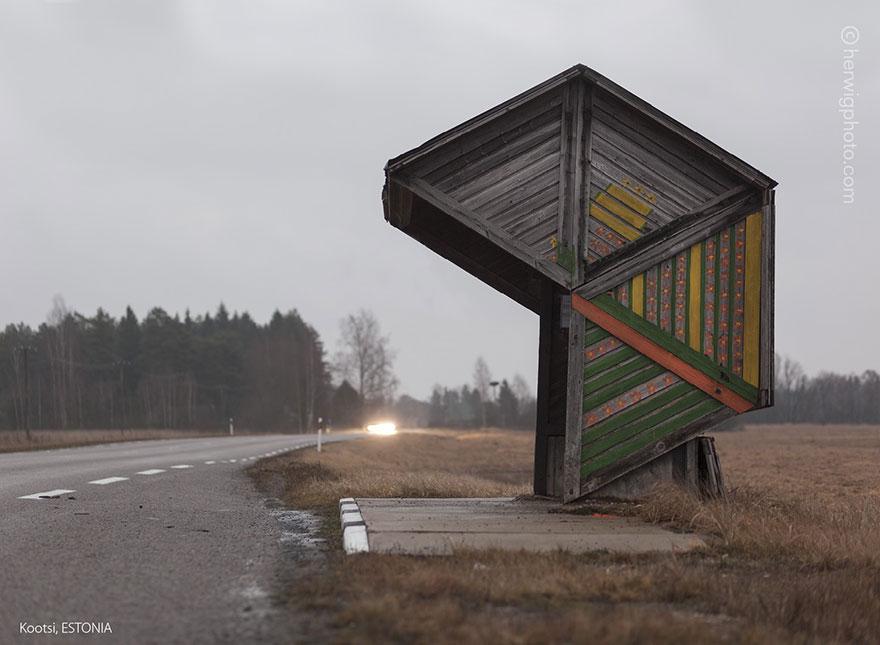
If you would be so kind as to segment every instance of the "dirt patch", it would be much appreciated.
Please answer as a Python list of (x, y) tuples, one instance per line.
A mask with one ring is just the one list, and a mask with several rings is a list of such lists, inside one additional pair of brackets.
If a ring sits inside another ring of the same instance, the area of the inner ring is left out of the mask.
[[(712, 536), (707, 550), (686, 555), (627, 556), (474, 552), (443, 558), (368, 555), (344, 558), (335, 548), (328, 555), (326, 568), (287, 590), (285, 601), (291, 611), (319, 612), (337, 642), (526, 643), (561, 642), (631, 643), (642, 642), (875, 642), (880, 631), (880, 517), (874, 488), (880, 481), (872, 451), (880, 451), (880, 428), (761, 427), (717, 437), (727, 477), (736, 488), (727, 500), (704, 502), (673, 489), (660, 489), (641, 505), (615, 505), (613, 509), (670, 526), (694, 529)], [(325, 453), (299, 452), (259, 463), (250, 471), (264, 486), (274, 484), (287, 505), (318, 510), (336, 530), (328, 545), (338, 545), (337, 499), (346, 496), (506, 496), (530, 489), (532, 438), (528, 433), (493, 431), (484, 433), (426, 433), (328, 446)]]

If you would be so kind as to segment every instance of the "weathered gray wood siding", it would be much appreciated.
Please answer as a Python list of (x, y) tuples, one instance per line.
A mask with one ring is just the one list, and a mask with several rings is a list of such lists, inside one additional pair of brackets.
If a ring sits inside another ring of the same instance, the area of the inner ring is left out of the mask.
[(554, 251), (551, 240), (556, 235), (559, 194), (561, 136), (561, 94), (555, 91), (510, 112), (488, 125), (440, 147), (430, 155), (411, 167), (409, 172), (460, 204), (477, 217), (482, 225), (523, 244), (538, 258), (550, 258)]
[(590, 124), (591, 134), (590, 200), (586, 257), (591, 262), (605, 256), (647, 233), (698, 209), (702, 205), (742, 183), (720, 163), (698, 150), (674, 133), (662, 128), (651, 119), (604, 91), (596, 90), (593, 97)]

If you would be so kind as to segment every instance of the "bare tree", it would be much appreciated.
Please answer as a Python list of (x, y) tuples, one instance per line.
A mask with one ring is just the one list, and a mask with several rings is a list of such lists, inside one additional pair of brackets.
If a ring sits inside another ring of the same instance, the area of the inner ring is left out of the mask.
[(393, 371), (393, 364), (395, 353), (390, 346), (390, 337), (382, 335), (379, 323), (372, 311), (362, 309), (355, 314), (348, 315), (341, 322), (340, 348), (335, 357), (335, 369), (341, 377), (353, 381), (357, 388), (362, 404), (382, 402), (393, 397), (398, 383)]
[(513, 392), (517, 399), (522, 403), (532, 400), (534, 397), (534, 393), (523, 376), (520, 374), (515, 374), (512, 381), (511, 386)]
[(485, 360), (481, 356), (476, 359), (473, 376), (474, 382), (474, 389), (479, 393), (481, 413), (481, 427), (486, 427), (486, 403), (492, 379), (489, 368)]

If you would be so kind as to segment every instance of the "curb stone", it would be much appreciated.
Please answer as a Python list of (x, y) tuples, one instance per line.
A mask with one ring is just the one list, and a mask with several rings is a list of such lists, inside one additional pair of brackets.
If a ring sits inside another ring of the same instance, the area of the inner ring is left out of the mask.
[(352, 497), (339, 499), (340, 517), (343, 536), (343, 547), (346, 554), (365, 553), (369, 552), (369, 544), (367, 535), (366, 526), (356, 501)]

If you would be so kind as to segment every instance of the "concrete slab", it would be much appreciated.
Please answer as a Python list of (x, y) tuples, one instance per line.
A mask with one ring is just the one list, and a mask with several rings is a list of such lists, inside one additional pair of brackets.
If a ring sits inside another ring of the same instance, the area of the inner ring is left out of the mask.
[(578, 553), (603, 550), (630, 553), (684, 551), (706, 545), (699, 535), (673, 532), (658, 526), (625, 517), (600, 515), (578, 515), (562, 511), (561, 504), (548, 500), (528, 498), (457, 498), (453, 499), (355, 498), (366, 529), (369, 552), (423, 555), (449, 555), (460, 549), (480, 549), (491, 548), (542, 552), (560, 550)]

